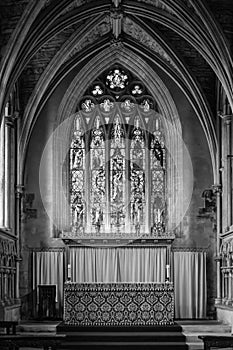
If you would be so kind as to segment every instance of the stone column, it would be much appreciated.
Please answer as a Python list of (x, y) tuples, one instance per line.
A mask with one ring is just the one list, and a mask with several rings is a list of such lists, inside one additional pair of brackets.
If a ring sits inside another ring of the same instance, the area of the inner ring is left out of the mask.
[(19, 300), (19, 264), (21, 261), (21, 241), (20, 243), (21, 235), (21, 219), (22, 215), (21, 211), (22, 199), (24, 189), (24, 185), (17, 185), (16, 188), (15, 197), (16, 203), (15, 207), (16, 209), (16, 221), (15, 226), (17, 239), (17, 243), (16, 249), (17, 253), (16, 264), (15, 286), (16, 286), (15, 294), (15, 298)]
[(5, 219), (5, 215), (4, 211), (5, 205), (4, 193), (5, 181), (5, 173), (4, 175), (5, 167), (5, 130), (4, 119), (3, 119), (0, 126), (0, 190), (0, 227), (4, 227)]
[(228, 290), (226, 304), (228, 305), (232, 305), (232, 272), (230, 268), (227, 270), (228, 274), (227, 272), (228, 280)]
[(228, 120), (226, 123), (227, 135), (227, 225), (229, 228), (232, 224), (232, 177), (231, 164), (232, 160), (231, 153), (231, 139), (230, 141), (231, 133), (231, 121)]
[(11, 138), (10, 139), (11, 132), (10, 127), (6, 122), (5, 127), (5, 174), (4, 199), (5, 200), (4, 207), (4, 225), (6, 228), (10, 228), (10, 192), (11, 172), (10, 166), (11, 164), (11, 146), (10, 142)]
[(3, 274), (3, 269), (4, 268), (0, 267), (0, 306), (3, 298), (3, 294), (2, 289), (3, 283), (2, 279), (3, 281), (3, 276), (2, 278)]
[(222, 277), (222, 302), (223, 304), (226, 297), (225, 284), (225, 271), (222, 267), (221, 271)]
[(219, 184), (215, 184), (213, 187), (213, 192), (215, 193), (216, 197), (216, 236), (217, 234), (216, 241), (216, 258), (215, 258), (217, 266), (216, 268), (217, 272), (217, 296), (215, 300), (215, 304), (221, 304), (222, 295), (221, 294), (221, 265), (220, 248), (220, 244), (221, 224), (221, 200), (222, 186)]
[(228, 276), (227, 269), (225, 269), (224, 272), (224, 282), (225, 280), (224, 285), (224, 303), (225, 305), (228, 298)]
[(227, 209), (227, 229), (228, 231), (232, 223), (232, 178), (231, 163), (232, 159), (231, 148), (231, 123), (232, 115), (227, 115), (227, 114), (222, 116), (223, 120), (224, 120), (225, 132), (225, 139), (226, 137), (225, 144), (226, 167), (226, 177), (227, 189), (226, 193)]
[(22, 199), (24, 191), (24, 185), (20, 184), (19, 161), (18, 142), (20, 131), (19, 106), (19, 104), (16, 100), (16, 106), (17, 110), (15, 110), (12, 120), (14, 124), (14, 128), (15, 156), (15, 175), (14, 173), (15, 179), (15, 200), (14, 198), (15, 204), (15, 235), (17, 239), (16, 242), (16, 250), (15, 269), (15, 273), (13, 274), (14, 296), (16, 302), (20, 302), (19, 291), (19, 270), (20, 266), (19, 265), (22, 260), (21, 255), (21, 231), (22, 209), (21, 211), (22, 203)]

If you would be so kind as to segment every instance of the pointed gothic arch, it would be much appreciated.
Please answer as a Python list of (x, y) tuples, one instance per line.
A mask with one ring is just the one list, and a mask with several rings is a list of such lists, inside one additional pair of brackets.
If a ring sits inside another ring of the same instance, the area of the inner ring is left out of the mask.
[[(59, 149), (57, 142), (62, 139), (65, 140), (69, 137), (69, 122), (67, 122), (70, 117), (75, 118), (77, 105), (82, 98), (91, 81), (95, 81), (98, 76), (105, 70), (115, 64), (119, 64), (136, 76), (145, 84), (158, 104), (159, 112), (155, 112), (162, 120), (166, 142), (170, 153), (172, 151), (172, 156), (168, 162), (169, 175), (167, 180), (169, 216), (168, 231), (174, 230), (184, 215), (183, 207), (187, 207), (187, 203), (181, 204), (184, 190), (183, 183), (183, 155), (183, 148), (181, 132), (181, 127), (177, 110), (173, 101), (167, 89), (161, 80), (153, 70), (143, 61), (137, 56), (127, 50), (118, 51), (117, 49), (107, 49), (105, 52), (95, 58), (95, 65), (94, 68), (91, 61), (84, 67), (82, 71), (75, 77), (61, 102), (57, 119), (57, 127), (63, 123), (65, 126), (54, 143), (54, 150)], [(64, 182), (59, 174), (59, 165), (65, 160), (65, 154), (61, 152), (54, 155), (54, 172), (56, 180), (55, 182), (57, 188), (55, 192), (56, 203), (61, 203), (60, 208), (56, 207), (53, 213), (56, 224), (59, 231), (65, 230), (69, 230), (69, 223), (67, 220), (67, 214), (69, 210), (63, 191)], [(138, 69), (143, 66), (143, 71)], [(66, 182), (65, 186), (69, 185)], [(67, 206), (66, 210), (63, 209)]]

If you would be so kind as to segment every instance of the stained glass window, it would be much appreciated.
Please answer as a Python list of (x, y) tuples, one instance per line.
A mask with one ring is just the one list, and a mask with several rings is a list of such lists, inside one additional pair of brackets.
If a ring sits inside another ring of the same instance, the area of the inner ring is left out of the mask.
[(125, 212), (124, 208), (125, 204), (125, 144), (125, 134), (120, 117), (117, 114), (113, 122), (113, 126), (111, 132), (111, 138), (110, 161), (110, 220), (111, 232), (120, 233), (120, 230), (124, 229), (125, 223)]
[(74, 126), (73, 138), (71, 143), (70, 152), (70, 191), (71, 213), (71, 219), (72, 229), (76, 231), (83, 231), (85, 222), (85, 203), (84, 199), (85, 191), (85, 147), (83, 135), (84, 135), (84, 129), (82, 125), (82, 121), (80, 117), (77, 117), (75, 121)]
[[(70, 171), (70, 203), (72, 232), (79, 237), (136, 237), (145, 235), (150, 236), (162, 235), (166, 228), (166, 156), (162, 121), (158, 114), (156, 102), (146, 89), (145, 85), (127, 71), (118, 66), (104, 73), (93, 83), (80, 100), (78, 113), (74, 123), (71, 140), (69, 165)], [(84, 129), (87, 124), (90, 130)]]
[(91, 227), (99, 234), (103, 229), (103, 223), (105, 220), (105, 207), (106, 199), (105, 201), (106, 191), (106, 180), (105, 157), (105, 152), (104, 131), (102, 126), (100, 126), (100, 117), (96, 116), (93, 129), (91, 131), (90, 157), (91, 185), (90, 191), (91, 199)]
[(136, 233), (140, 233), (142, 227), (145, 223), (145, 142), (144, 137), (145, 137), (142, 126), (139, 116), (136, 116), (134, 122), (133, 131), (132, 129), (131, 136), (130, 159), (130, 212), (131, 230), (135, 231)]
[(151, 221), (152, 231), (156, 234), (163, 234), (165, 227), (166, 208), (165, 195), (165, 156), (164, 141), (163, 136), (159, 128), (159, 123), (158, 118), (155, 123), (155, 130), (152, 136), (150, 156), (151, 166), (151, 195)]

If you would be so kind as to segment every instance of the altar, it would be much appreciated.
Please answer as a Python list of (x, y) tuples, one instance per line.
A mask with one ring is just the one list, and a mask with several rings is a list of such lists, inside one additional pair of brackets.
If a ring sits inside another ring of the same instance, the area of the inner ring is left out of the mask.
[(173, 283), (169, 282), (161, 283), (79, 283), (67, 281), (64, 286), (64, 324), (72, 326), (142, 326), (165, 325), (172, 325), (174, 322), (174, 292)]

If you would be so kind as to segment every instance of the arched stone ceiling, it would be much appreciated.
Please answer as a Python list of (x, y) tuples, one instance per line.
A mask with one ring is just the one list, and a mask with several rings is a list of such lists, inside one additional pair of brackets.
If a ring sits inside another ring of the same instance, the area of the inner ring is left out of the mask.
[[(173, 78), (174, 78), (179, 85), (187, 95), (198, 115), (205, 115), (206, 119), (200, 120), (207, 137), (213, 160), (214, 162), (214, 148), (211, 140), (214, 139), (214, 129), (212, 124), (211, 115), (203, 98), (197, 85), (185, 68), (176, 56), (170, 51), (168, 46), (160, 38), (158, 42), (152, 33), (151, 35), (133, 21), (126, 17), (123, 27), (128, 36), (132, 38), (124, 37), (124, 45), (118, 49), (121, 50), (126, 47), (136, 52), (140, 56), (155, 63)], [(90, 55), (89, 48), (97, 39), (102, 37), (109, 29), (109, 23), (106, 17), (100, 17), (96, 24), (88, 25), (81, 35), (74, 33), (58, 52), (50, 62), (37, 83), (32, 93), (26, 109), (24, 115), (22, 135), (22, 142), (29, 140), (29, 136), (38, 114), (43, 105), (40, 98), (45, 94), (48, 99), (48, 87), (52, 88), (51, 81), (53, 79), (53, 89), (59, 82), (57, 78), (65, 75), (60, 71), (69, 72), (68, 66), (73, 67), (81, 62), (86, 60)], [(106, 46), (106, 42), (99, 42), (97, 51), (101, 52)], [(70, 63), (73, 59), (75, 63)], [(199, 103), (197, 101), (199, 94)]]
[[(230, 103), (233, 108), (232, 60), (229, 47), (223, 32), (206, 6), (208, 1), (198, 0), (138, 0), (100, 0), (96, 1), (86, 0), (46, 0), (30, 0), (13, 33), (3, 56), (0, 68), (1, 81), (0, 90), (0, 110), (3, 110), (7, 97), (18, 79), (22, 82), (22, 93), (25, 97), (23, 108), (23, 132), (27, 130), (24, 140), (29, 136), (39, 110), (52, 90), (71, 69), (93, 54), (93, 51), (97, 53), (109, 45), (122, 45), (135, 52), (143, 58), (152, 61), (165, 71), (181, 88), (185, 92), (199, 116), (208, 141), (213, 158), (217, 147), (213, 119), (211, 113), (209, 95), (200, 87), (202, 85), (187, 63), (186, 56), (191, 50), (208, 65), (210, 79), (217, 77), (224, 87)], [(114, 16), (122, 15), (120, 41), (113, 40), (112, 23)], [(166, 33), (175, 35), (177, 46), (167, 40)], [(178, 48), (181, 42), (184, 48), (182, 54)]]

